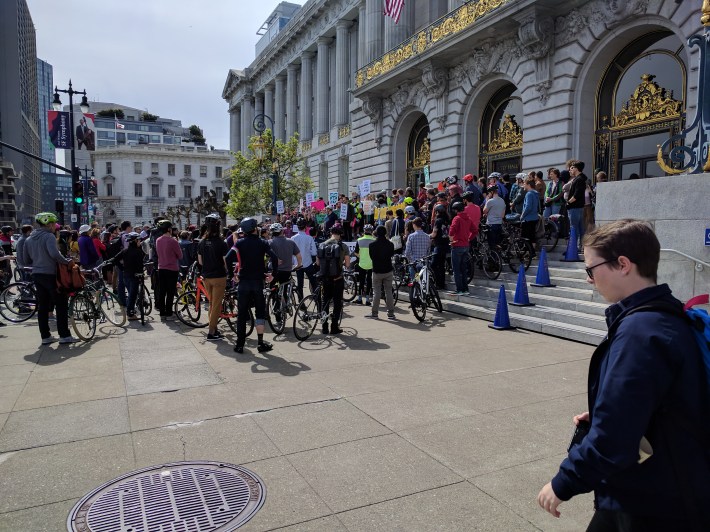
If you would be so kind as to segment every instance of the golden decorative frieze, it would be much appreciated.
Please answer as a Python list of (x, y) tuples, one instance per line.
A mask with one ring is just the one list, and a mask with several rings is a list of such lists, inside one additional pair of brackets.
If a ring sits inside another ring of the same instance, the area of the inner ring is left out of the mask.
[(301, 142), (301, 149), (303, 152), (310, 151), (312, 148), (312, 141), (310, 140), (305, 141)]
[(412, 166), (416, 168), (426, 166), (430, 164), (430, 143), (428, 138), (425, 138), (418, 152), (415, 156)]
[(510, 151), (523, 148), (523, 132), (521, 128), (514, 119), (514, 115), (506, 114), (503, 122), (498, 130), (494, 134), (493, 140), (489, 143), (488, 152), (490, 154)]
[(326, 133), (319, 136), (318, 141), (319, 146), (321, 146), (326, 145), (330, 143), (330, 133)]
[(620, 112), (612, 117), (612, 129), (632, 126), (642, 123), (679, 117), (682, 112), (683, 101), (674, 100), (672, 91), (667, 91), (652, 80), (656, 77), (650, 74), (641, 75), (642, 82), (636, 89), (630, 99), (622, 108)]
[(345, 138), (350, 135), (351, 129), (350, 123), (346, 125), (341, 127), (340, 127), (338, 131), (338, 138), (341, 139)]
[(710, 0), (703, 0), (702, 8), (702, 12), (701, 23), (706, 27), (710, 26)]
[(359, 88), (374, 79), (389, 72), (411, 58), (421, 54), (437, 45), (441, 41), (465, 31), (482, 17), (513, 0), (478, 0), (476, 3), (468, 2), (414, 35), (394, 49), (386, 53), (378, 59), (358, 70), (356, 77), (356, 88)]

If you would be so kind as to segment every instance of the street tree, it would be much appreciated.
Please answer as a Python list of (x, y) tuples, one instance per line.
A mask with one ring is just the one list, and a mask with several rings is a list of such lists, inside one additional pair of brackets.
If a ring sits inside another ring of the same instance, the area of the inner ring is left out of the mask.
[(246, 155), (240, 151), (233, 154), (233, 165), (230, 171), (231, 185), (231, 193), (227, 211), (231, 217), (238, 218), (263, 213), (270, 213), (272, 204), (272, 180), (271, 175), (275, 172), (278, 176), (278, 199), (283, 201), (287, 209), (297, 207), (300, 199), (304, 197), (307, 192), (312, 190), (313, 186), (302, 156), (298, 152), (298, 135), (294, 134), (287, 142), (275, 141), (273, 153), (271, 149), (272, 133), (268, 128), (262, 135), (262, 139), (267, 147), (267, 157), (260, 161), (254, 155), (253, 147), (258, 135), (250, 137), (249, 150)]

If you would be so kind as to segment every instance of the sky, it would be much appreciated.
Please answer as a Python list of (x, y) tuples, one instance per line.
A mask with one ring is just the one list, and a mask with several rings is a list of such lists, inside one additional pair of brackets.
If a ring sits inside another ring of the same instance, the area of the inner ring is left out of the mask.
[[(27, 0), (36, 31), (37, 57), (53, 65), (54, 84), (65, 90), (71, 78), (74, 89), (87, 91), (89, 100), (118, 103), (148, 111), (153, 114), (182, 121), (183, 126), (197, 124), (202, 128), (208, 144), (220, 149), (229, 149), (229, 118), (226, 102), (221, 95), (230, 68), (243, 69), (255, 59), (256, 32), (278, 4), (279, 0), (110, 0)], [(63, 103), (68, 104), (68, 95), (60, 94)], [(304, 1), (294, 0), (302, 5)]]

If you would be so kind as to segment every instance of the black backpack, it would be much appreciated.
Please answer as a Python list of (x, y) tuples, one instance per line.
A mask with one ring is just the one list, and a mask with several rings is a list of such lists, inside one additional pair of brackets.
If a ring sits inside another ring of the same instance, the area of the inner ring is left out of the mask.
[(322, 276), (333, 278), (340, 276), (342, 272), (341, 244), (336, 242), (335, 242), (321, 244), (318, 249), (318, 255), (320, 267), (319, 273)]
[(122, 238), (119, 236), (110, 241), (107, 247), (106, 252), (106, 259), (112, 259), (119, 255), (119, 254), (123, 249), (123, 245)]

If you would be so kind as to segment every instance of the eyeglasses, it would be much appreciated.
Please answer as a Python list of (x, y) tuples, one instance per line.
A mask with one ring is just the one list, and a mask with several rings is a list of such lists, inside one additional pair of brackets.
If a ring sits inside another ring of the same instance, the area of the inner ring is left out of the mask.
[(613, 258), (590, 267), (586, 267), (585, 269), (586, 273), (589, 278), (589, 279), (594, 280), (594, 277), (593, 270), (598, 267), (609, 263), (615, 262), (619, 259), (617, 258)]

